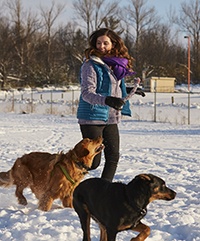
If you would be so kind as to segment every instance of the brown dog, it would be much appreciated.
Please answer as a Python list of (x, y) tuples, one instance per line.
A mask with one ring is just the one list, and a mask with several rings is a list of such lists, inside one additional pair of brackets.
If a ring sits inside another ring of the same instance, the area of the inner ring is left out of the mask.
[(119, 183), (112, 183), (100, 178), (94, 178), (88, 179), (80, 183), (76, 188), (73, 195), (73, 206), (79, 217), (83, 233), (83, 241), (90, 241), (90, 219), (91, 217), (98, 222), (101, 232), (100, 237), (100, 241), (115, 241), (117, 233), (124, 230), (131, 230), (139, 232), (138, 236), (130, 240), (133, 241), (143, 241), (150, 235), (150, 228), (142, 223), (140, 220), (146, 215), (147, 209), (147, 205), (151, 202), (158, 199), (165, 200), (171, 200), (175, 198), (176, 194), (174, 191), (165, 186), (165, 182), (160, 178), (151, 174), (140, 174), (127, 184)]
[(12, 185), (16, 185), (16, 190), (15, 194), (18, 199), (19, 204), (26, 205), (27, 201), (23, 194), (23, 190), (28, 186), (39, 200), (38, 208), (44, 211), (50, 210), (53, 202), (56, 199), (60, 199), (64, 207), (72, 207), (72, 196), (74, 189), (80, 182), (91, 166), (94, 157), (101, 152), (104, 147), (102, 143), (103, 139), (100, 137), (93, 140), (86, 138), (80, 141), (73, 149), (68, 151), (66, 154), (62, 153), (58, 154), (52, 154), (44, 152), (33, 152), (24, 155), (16, 160), (10, 171), (0, 173), (0, 186), (8, 187)]

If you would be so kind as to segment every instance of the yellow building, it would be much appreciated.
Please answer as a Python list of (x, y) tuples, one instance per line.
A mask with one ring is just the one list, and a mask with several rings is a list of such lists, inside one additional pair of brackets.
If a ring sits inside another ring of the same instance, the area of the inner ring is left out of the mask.
[(145, 91), (154, 92), (174, 92), (175, 86), (175, 80), (177, 80), (173, 77), (151, 77), (144, 79), (144, 89)]

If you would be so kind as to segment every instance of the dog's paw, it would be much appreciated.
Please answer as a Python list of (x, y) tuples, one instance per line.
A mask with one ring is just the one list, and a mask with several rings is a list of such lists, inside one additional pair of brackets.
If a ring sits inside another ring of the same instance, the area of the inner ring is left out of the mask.
[(18, 198), (18, 203), (25, 206), (27, 205), (27, 200), (24, 198), (20, 198), (19, 200)]

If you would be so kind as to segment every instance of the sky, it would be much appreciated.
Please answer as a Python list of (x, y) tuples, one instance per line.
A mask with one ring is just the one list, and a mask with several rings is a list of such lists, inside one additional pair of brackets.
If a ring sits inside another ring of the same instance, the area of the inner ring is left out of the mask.
[[(163, 19), (164, 20), (163, 22), (169, 21), (167, 16), (169, 13), (170, 8), (171, 8), (176, 11), (177, 14), (179, 14), (180, 7), (181, 3), (186, 1), (187, 3), (187, 0), (147, 0), (147, 6), (152, 7), (150, 6), (155, 6), (155, 8), (159, 17), (161, 17), (161, 23)], [(58, 17), (55, 23), (56, 24), (60, 25), (65, 26), (65, 23), (67, 23), (71, 20), (73, 20), (74, 9), (73, 8), (73, 0), (56, 0), (55, 3), (60, 3), (66, 7)], [(30, 10), (33, 14), (38, 12), (41, 6), (43, 8), (52, 6), (52, 1), (54, 0), (44, 0), (46, 1), (40, 0), (21, 0), (24, 9), (26, 10)], [(184, 35), (187, 33), (177, 33), (175, 26), (173, 26), (174, 34), (175, 32), (176, 37), (178, 37), (181, 42), (186, 45), (186, 43), (184, 39)], [(124, 2), (127, 6), (130, 0), (125, 0), (120, 3), (120, 4), (124, 4)], [(5, 1), (7, 0), (0, 0), (0, 3)]]
[[(186, 0), (148, 0), (147, 4), (150, 6), (155, 6), (155, 7), (158, 12), (160, 16), (164, 16), (165, 17), (167, 12), (169, 11), (170, 6), (171, 6), (177, 10), (178, 10), (181, 3), (182, 2)], [(28, 9), (37, 9), (40, 5), (45, 6), (51, 6), (52, 0), (44, 0), (46, 1), (40, 0), (22, 0), (23, 6)], [(71, 0), (56, 0), (56, 3), (66, 4), (66, 10), (63, 14), (63, 18), (62, 19), (68, 18), (73, 12), (72, 2), (74, 2)], [(122, 2), (128, 2), (128, 0)], [(3, 0), (0, 0), (1, 1)]]

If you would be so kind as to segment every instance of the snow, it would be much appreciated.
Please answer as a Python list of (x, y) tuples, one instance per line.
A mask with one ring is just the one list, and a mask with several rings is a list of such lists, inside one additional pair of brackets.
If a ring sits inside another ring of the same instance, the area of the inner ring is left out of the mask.
[[(133, 116), (132, 118), (127, 117), (122, 119), (122, 121), (119, 125), (121, 142), (120, 145), (120, 160), (114, 181), (118, 181), (127, 183), (140, 173), (151, 173), (163, 178), (168, 186), (177, 192), (176, 198), (171, 201), (155, 201), (149, 204), (147, 214), (142, 221), (151, 228), (151, 235), (145, 240), (150, 241), (200, 241), (199, 223), (200, 217), (200, 138), (199, 95), (194, 93), (196, 103), (192, 117), (193, 124), (189, 125), (187, 123), (178, 124), (174, 121), (168, 122), (153, 122), (148, 119), (140, 121)], [(75, 115), (68, 113), (54, 115), (37, 113), (25, 114), (21, 114), (20, 111), (5, 113), (1, 111), (0, 116), (0, 141), (1, 145), (0, 154), (0, 171), (6, 171), (11, 168), (16, 158), (32, 151), (47, 151), (51, 153), (55, 153), (62, 150), (65, 152), (72, 148), (81, 138), (79, 127)], [(39, 241), (46, 240), (59, 241), (63, 240), (70, 241), (82, 241), (82, 232), (77, 214), (73, 209), (66, 208), (62, 208), (60, 201), (56, 200), (52, 208), (49, 212), (44, 212), (37, 209), (37, 200), (28, 188), (25, 191), (25, 195), (28, 201), (28, 205), (24, 207), (18, 204), (14, 193), (16, 188), (12, 187), (8, 189), (0, 187), (0, 240), (5, 241)], [(117, 234), (117, 241), (131, 241), (129, 240), (138, 234), (131, 231), (125, 231)], [(92, 241), (99, 241), (99, 229), (96, 223), (92, 220), (91, 225), (91, 231)], [(96, 177), (100, 177), (104, 162), (104, 156), (102, 160), (100, 167), (90, 172), (85, 178)], [(170, 106), (167, 103), (166, 95), (162, 95), (163, 100), (159, 99), (160, 107), (163, 112), (169, 109), (164, 106)], [(145, 104), (136, 107), (140, 108), (140, 119), (143, 114), (145, 119), (145, 111), (149, 112), (147, 100)], [(173, 108), (174, 117), (184, 110), (178, 105), (174, 105)], [(144, 103), (146, 101), (141, 97), (133, 97), (131, 101), (134, 102)], [(184, 95), (179, 103), (185, 102)], [(3, 105), (8, 104), (4, 100)], [(66, 108), (66, 103), (62, 105)], [(164, 115), (168, 115), (167, 111)]]
[[(176, 86), (176, 93), (146, 93), (146, 95), (143, 99), (141, 96), (134, 96), (130, 101), (132, 109), (132, 115), (135, 120), (156, 121), (165, 123), (184, 124), (188, 124), (188, 115), (190, 118), (190, 124), (200, 124), (200, 85), (195, 86), (191, 86), (189, 115), (188, 112), (188, 100), (187, 85), (182, 86)], [(78, 86), (69, 86), (71, 87), (56, 88), (54, 87), (29, 89), (31, 88), (5, 91), (0, 91), (0, 112), (30, 113), (43, 114), (49, 114), (64, 115), (75, 114), (80, 93)]]

